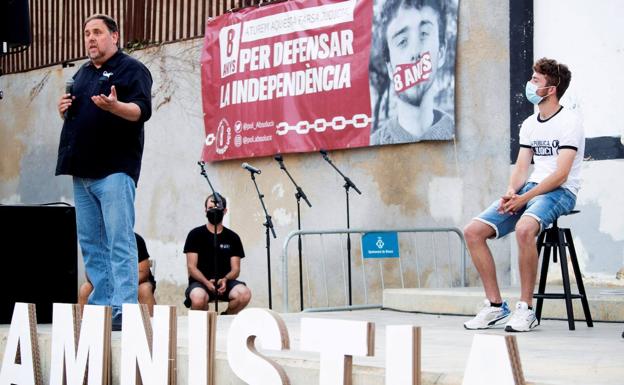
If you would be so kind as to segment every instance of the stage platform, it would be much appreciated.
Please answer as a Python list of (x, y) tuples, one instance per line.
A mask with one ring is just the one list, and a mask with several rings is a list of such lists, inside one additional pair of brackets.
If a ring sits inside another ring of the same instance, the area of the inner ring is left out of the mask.
[[(288, 328), (291, 344), (290, 352), (266, 352), (285, 368), (292, 385), (318, 385), (318, 355), (299, 351), (300, 331), (300, 320), (304, 317), (315, 317), (369, 321), (375, 323), (375, 357), (354, 357), (353, 385), (384, 385), (385, 325), (410, 324), (422, 327), (422, 356), (423, 384), (451, 385), (461, 383), (473, 336), (478, 333), (507, 334), (501, 329), (482, 331), (466, 331), (461, 324), (469, 317), (411, 313), (388, 310), (359, 310), (338, 312), (281, 314)], [(528, 384), (552, 385), (557, 384), (581, 384), (592, 385), (605, 384), (620, 385), (624, 383), (624, 341), (621, 337), (624, 323), (613, 323), (597, 322), (592, 329), (581, 323), (577, 323), (577, 331), (569, 331), (566, 321), (546, 320), (533, 332), (516, 334), (524, 376)], [(218, 316), (217, 342), (216, 385), (236, 385), (244, 383), (235, 377), (229, 368), (225, 352), (227, 333), (234, 316)], [(177, 385), (187, 384), (187, 317), (178, 317), (178, 344)], [(44, 383), (48, 384), (50, 353), (50, 339), (51, 325), (38, 325)], [(113, 384), (119, 384), (120, 332), (113, 332)], [(0, 354), (4, 354), (8, 325), (1, 325), (0, 330)]]
[[(475, 313), (475, 309), (482, 305), (484, 298), (484, 293), (482, 287), (466, 287), (464, 288), (424, 288), (402, 289), (385, 289), (383, 293), (383, 304), (384, 308), (402, 311), (441, 314), (464, 315), (470, 315)], [(624, 287), (598, 287), (588, 286), (586, 290), (592, 318), (597, 321), (607, 321), (624, 322)], [(543, 318), (567, 319), (565, 301), (558, 299), (554, 300), (544, 300), (543, 313)], [(502, 288), (501, 293), (512, 309), (519, 297), (520, 288)], [(575, 319), (579, 320), (578, 325), (583, 327), (584, 315), (580, 299), (572, 300)], [(546, 292), (563, 293), (562, 286), (546, 286)], [(572, 293), (579, 293), (573, 284)]]

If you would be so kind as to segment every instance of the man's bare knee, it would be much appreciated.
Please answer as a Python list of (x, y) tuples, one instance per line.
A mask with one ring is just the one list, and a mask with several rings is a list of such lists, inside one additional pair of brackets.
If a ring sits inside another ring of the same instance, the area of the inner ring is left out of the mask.
[(476, 220), (474, 220), (465, 226), (463, 231), (466, 242), (471, 243), (483, 242), (495, 235), (495, 231), (488, 225)]
[(84, 283), (80, 287), (79, 291), (78, 302), (81, 306), (87, 304), (89, 295), (90, 295), (93, 289), (93, 287), (88, 281)]
[(251, 292), (245, 285), (240, 292), (240, 296), (239, 300), (242, 301), (240, 302), (246, 305), (250, 302), (251, 298)]
[(207, 307), (208, 302), (206, 298), (206, 300), (200, 299), (194, 298), (196, 299), (191, 299), (191, 310), (205, 310)]
[(250, 301), (251, 297), (251, 291), (244, 285), (240, 284), (235, 287), (230, 293), (230, 299), (237, 302), (243, 306), (247, 305)]
[(515, 227), (516, 237), (519, 243), (534, 243), (540, 229), (540, 225), (538, 221), (534, 218), (530, 216), (523, 216), (518, 222)]
[(143, 282), (145, 283), (140, 284), (138, 288), (138, 292), (139, 302), (142, 303), (146, 302), (146, 300), (151, 298), (152, 296), (153, 298), (153, 292), (151, 283), (147, 282)]
[(191, 310), (204, 310), (207, 306), (209, 298), (208, 294), (203, 290), (198, 288), (194, 288), (189, 295), (189, 299), (191, 300)]

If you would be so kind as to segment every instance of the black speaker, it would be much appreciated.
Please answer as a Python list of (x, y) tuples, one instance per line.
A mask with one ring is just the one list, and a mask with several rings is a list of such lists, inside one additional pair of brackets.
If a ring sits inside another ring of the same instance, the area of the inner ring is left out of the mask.
[(28, 0), (0, 0), (0, 42), (7, 42), (9, 48), (30, 45), (31, 41), (29, 7)]
[(16, 206), (0, 205), (0, 259), (2, 266), (0, 270), (0, 324), (10, 324), (15, 302), (36, 303), (37, 323), (52, 323), (52, 303), (77, 303), (77, 242), (75, 208), (70, 206), (32, 206), (22, 205)]

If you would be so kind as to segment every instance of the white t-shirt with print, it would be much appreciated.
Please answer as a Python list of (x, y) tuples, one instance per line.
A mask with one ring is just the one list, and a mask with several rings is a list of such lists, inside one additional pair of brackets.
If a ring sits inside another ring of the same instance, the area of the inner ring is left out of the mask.
[(569, 190), (576, 195), (580, 188), (580, 177), (582, 160), (584, 156), (585, 138), (581, 122), (576, 112), (563, 107), (555, 115), (544, 121), (539, 121), (539, 112), (532, 115), (524, 121), (521, 127), (519, 137), (521, 147), (531, 148), (533, 152), (534, 169), (529, 178), (529, 182), (539, 183), (556, 170), (559, 150), (567, 148), (577, 150), (568, 178), (561, 186)]

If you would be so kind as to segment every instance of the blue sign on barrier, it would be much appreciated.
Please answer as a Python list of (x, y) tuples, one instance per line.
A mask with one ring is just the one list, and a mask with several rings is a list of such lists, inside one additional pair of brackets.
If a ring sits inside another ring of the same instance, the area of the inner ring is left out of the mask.
[(361, 238), (362, 254), (363, 258), (400, 258), (398, 236), (397, 232), (372, 232), (370, 233), (364, 233)]

